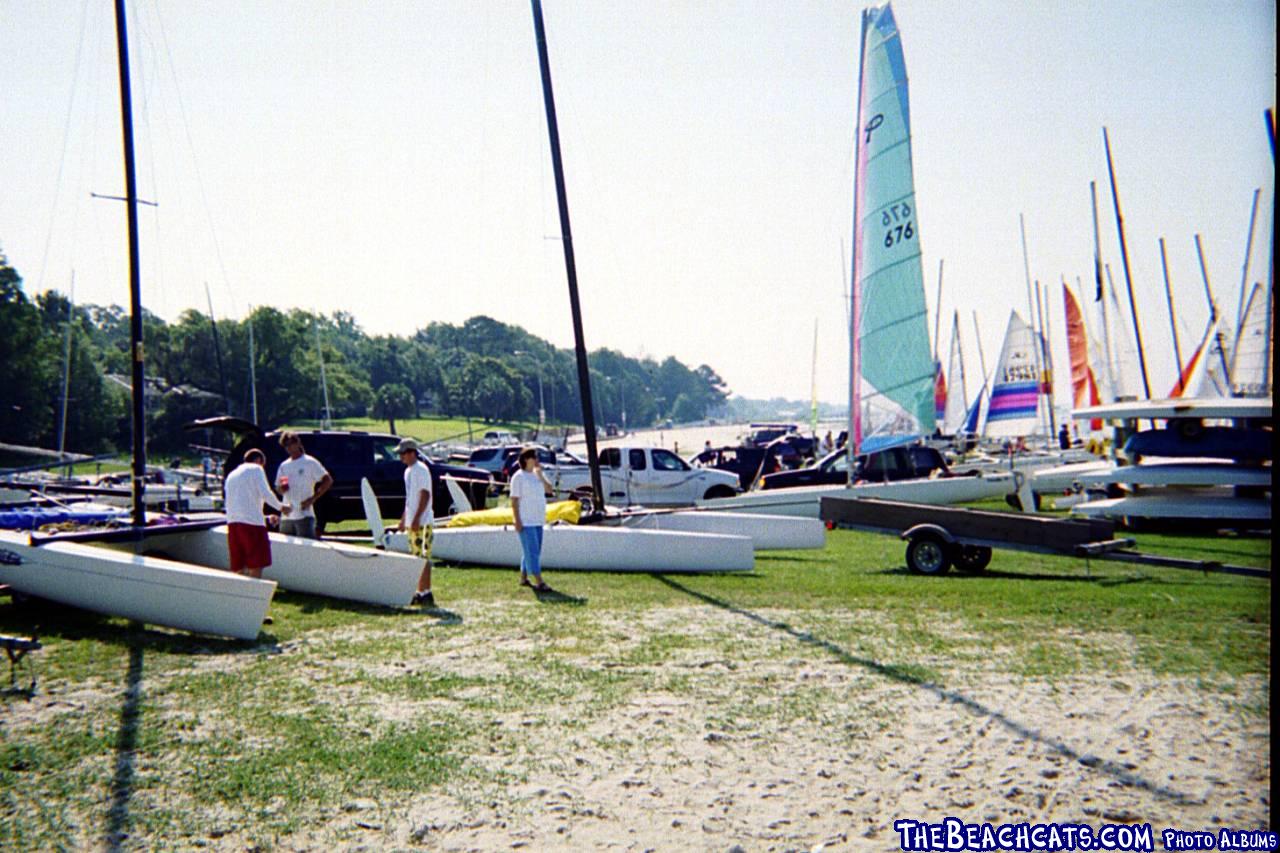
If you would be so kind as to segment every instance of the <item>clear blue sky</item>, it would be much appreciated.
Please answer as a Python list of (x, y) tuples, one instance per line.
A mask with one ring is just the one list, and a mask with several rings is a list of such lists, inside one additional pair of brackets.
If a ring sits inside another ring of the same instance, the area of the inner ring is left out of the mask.
[[(408, 333), (434, 320), (458, 322), (478, 312), (521, 324), (563, 346), (572, 341), (530, 11), (525, 2), (138, 2), (130, 2), (142, 195), (161, 204), (143, 212), (144, 303), (165, 318), (203, 302), (207, 280), (219, 316), (242, 316), (252, 303), (349, 311), (371, 332)], [(842, 294), (851, 219), (851, 151), (860, 5), (834, 2), (545, 2), (588, 344), (712, 365), (743, 395), (808, 397), (814, 317), (819, 321), (819, 396), (836, 403), (846, 399), (847, 341)], [(1275, 4), (1263, 2), (903, 2), (895, 3), (910, 78), (918, 210), (931, 311), (939, 258), (945, 258), (944, 319), (958, 306), (971, 374), (977, 374), (971, 311), (978, 310), (989, 367), (1011, 306), (1026, 312), (1018, 214), (1026, 215), (1032, 275), (1052, 287), (1052, 329), (1059, 367), (1066, 366), (1058, 278), (1090, 275), (1092, 251), (1088, 182), (1099, 181), (1105, 257), (1121, 274), (1100, 127), (1110, 129), (1154, 386), (1166, 391), (1174, 375), (1156, 239), (1166, 237), (1185, 350), (1200, 336), (1207, 314), (1192, 238), (1201, 232), (1217, 297), (1234, 314), (1253, 188), (1264, 186), (1260, 233), (1269, 235), (1273, 170), (1261, 114), (1275, 103)], [(74, 267), (78, 301), (126, 302), (123, 207), (87, 194), (122, 192), (118, 97), (110, 1), (0, 3), (0, 244), (30, 290), (66, 287)], [(1264, 251), (1250, 278), (1266, 278)]]

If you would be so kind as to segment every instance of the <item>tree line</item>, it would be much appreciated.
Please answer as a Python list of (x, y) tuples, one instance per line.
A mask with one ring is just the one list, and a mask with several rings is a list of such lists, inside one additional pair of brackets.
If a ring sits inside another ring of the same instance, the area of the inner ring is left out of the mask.
[[(574, 355), (516, 326), (478, 315), (459, 325), (434, 322), (408, 336), (368, 335), (349, 312), (323, 314), (259, 306), (244, 320), (217, 320), (189, 308), (172, 323), (146, 311), (143, 318), (148, 445), (160, 451), (181, 450), (188, 442), (180, 426), (197, 418), (226, 414), (252, 420), (255, 396), (258, 424), (267, 429), (302, 420), (324, 418), (327, 385), (328, 413), (334, 418), (366, 416), (390, 420), (433, 414), (471, 417), (486, 421), (536, 421), (542, 408), (548, 423), (580, 424), (581, 408)], [(27, 297), (20, 276), (0, 252), (0, 442), (56, 448), (61, 428), (64, 369), (68, 375), (65, 442), (66, 450), (91, 454), (129, 447), (129, 315), (121, 306), (75, 305), (55, 290)], [(589, 356), (597, 422), (645, 426), (669, 419), (683, 422), (701, 419), (723, 407), (729, 390), (711, 366), (688, 367), (676, 359), (633, 358), (601, 348)]]

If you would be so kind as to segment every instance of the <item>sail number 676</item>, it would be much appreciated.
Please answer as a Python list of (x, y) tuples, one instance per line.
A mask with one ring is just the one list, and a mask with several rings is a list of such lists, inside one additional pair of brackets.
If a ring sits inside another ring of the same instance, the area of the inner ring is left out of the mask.
[(884, 240), (885, 248), (891, 248), (896, 244), (912, 238), (914, 234), (913, 224), (910, 218), (912, 211), (910, 205), (906, 203), (892, 204), (884, 210), (882, 216), (882, 227), (887, 228)]

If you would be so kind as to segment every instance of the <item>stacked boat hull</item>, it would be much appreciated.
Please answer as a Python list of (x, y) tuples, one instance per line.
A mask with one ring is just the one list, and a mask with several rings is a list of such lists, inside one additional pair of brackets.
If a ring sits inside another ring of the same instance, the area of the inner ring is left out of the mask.
[(34, 546), (25, 535), (0, 530), (0, 582), (19, 592), (95, 612), (188, 631), (251, 640), (257, 637), (277, 585), (274, 581), (252, 579), (223, 571), (73, 542), (57, 542)]

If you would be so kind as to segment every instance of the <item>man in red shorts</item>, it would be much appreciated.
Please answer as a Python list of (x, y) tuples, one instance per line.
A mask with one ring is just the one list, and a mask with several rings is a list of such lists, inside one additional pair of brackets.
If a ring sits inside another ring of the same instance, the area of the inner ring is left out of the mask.
[(288, 505), (281, 502), (269, 487), (265, 473), (265, 457), (262, 451), (255, 448), (245, 452), (244, 462), (227, 476), (224, 485), (224, 499), (228, 524), (228, 542), (231, 571), (259, 579), (263, 569), (271, 565), (270, 543), (263, 511), (264, 502), (278, 511), (288, 511)]

